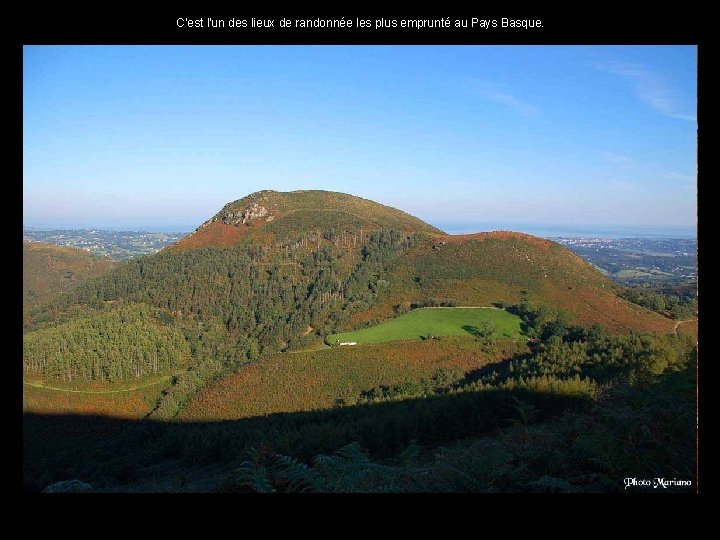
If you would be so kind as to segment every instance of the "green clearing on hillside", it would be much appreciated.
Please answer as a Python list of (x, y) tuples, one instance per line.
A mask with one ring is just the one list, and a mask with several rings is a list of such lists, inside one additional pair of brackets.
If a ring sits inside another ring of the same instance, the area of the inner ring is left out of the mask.
[(472, 336), (475, 328), (484, 321), (488, 321), (494, 324), (496, 329), (494, 337), (508, 338), (512, 339), (521, 337), (520, 318), (503, 310), (491, 308), (460, 308), (421, 308), (381, 324), (360, 330), (332, 335), (328, 337), (328, 343), (345, 342), (356, 342), (357, 344), (378, 343), (401, 340), (416, 339), (429, 335), (436, 336)]

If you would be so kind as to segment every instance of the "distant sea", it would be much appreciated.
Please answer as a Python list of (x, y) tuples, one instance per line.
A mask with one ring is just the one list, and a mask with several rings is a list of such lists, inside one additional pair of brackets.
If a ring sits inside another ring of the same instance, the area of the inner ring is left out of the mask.
[(570, 237), (605, 238), (672, 238), (693, 239), (697, 237), (696, 229), (668, 228), (659, 227), (652, 228), (621, 226), (570, 226), (548, 225), (510, 224), (476, 222), (478, 223), (434, 223), (434, 225), (451, 234), (465, 234), (498, 230), (507, 230), (525, 233), (545, 238)]

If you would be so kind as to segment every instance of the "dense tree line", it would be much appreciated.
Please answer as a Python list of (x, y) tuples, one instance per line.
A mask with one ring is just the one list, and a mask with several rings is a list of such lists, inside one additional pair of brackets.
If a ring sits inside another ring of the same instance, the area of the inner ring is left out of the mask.
[(690, 295), (684, 294), (675, 294), (668, 292), (664, 292), (661, 288), (639, 287), (629, 287), (620, 292), (620, 296), (629, 301), (642, 306), (652, 311), (677, 319), (687, 319), (697, 316), (697, 298), (695, 294)]
[[(148, 373), (142, 359), (153, 350), (151, 345), (141, 340), (130, 344), (120, 330), (99, 333), (106, 321), (114, 321), (136, 312), (135, 304), (144, 304), (156, 309), (158, 319), (177, 327), (174, 336), (181, 335), (192, 353), (191, 371), (177, 377), (176, 384), (167, 392), (169, 405), (159, 407), (160, 411), (178, 410), (189, 394), (225, 370), (234, 369), (261, 356), (291, 347), (310, 324), (318, 333), (329, 333), (354, 313), (372, 305), (378, 293), (388, 286), (387, 268), (402, 252), (417, 244), (419, 237), (390, 230), (380, 230), (364, 234), (357, 246), (337, 247), (335, 242), (346, 237), (330, 234), (331, 241), (314, 233), (282, 245), (241, 244), (231, 248), (210, 247), (188, 251), (167, 251), (133, 260), (98, 278), (89, 281), (44, 308), (33, 311), (27, 330), (27, 355), (32, 355), (37, 366), (63, 365), (62, 369), (41, 369), (48, 376), (78, 377), (90, 380), (115, 380), (133, 375), (125, 363), (130, 362), (143, 366), (138, 372)], [(60, 337), (74, 346), (57, 348), (51, 353), (47, 351)], [(91, 366), (87, 369), (62, 371), (75, 363)], [(126, 348), (132, 360), (120, 359), (120, 352)], [(101, 367), (100, 356), (107, 363), (118, 363), (117, 367)], [(70, 325), (62, 328), (52, 326), (62, 322)]]
[(386, 267), (402, 252), (417, 243), (418, 235), (409, 236), (392, 230), (380, 230), (366, 235), (363, 244), (356, 249), (336, 248), (332, 242), (318, 240), (317, 244), (300, 240), (289, 244), (295, 249), (269, 249), (257, 244), (243, 244), (227, 249), (210, 247), (187, 251), (169, 251), (133, 260), (102, 277), (89, 281), (43, 311), (35, 314), (38, 319), (61, 315), (76, 305), (99, 306), (110, 301), (143, 302), (179, 315), (191, 315), (201, 320), (220, 320), (228, 331), (256, 337), (262, 348), (274, 348), (303, 331), (309, 322), (322, 323), (330, 310), (352, 312), (368, 307), (372, 303), (377, 292), (389, 285), (384, 275)]
[(599, 336), (580, 339), (575, 335), (570, 341), (554, 336), (539, 347), (537, 353), (529, 360), (525, 359), (511, 362), (508, 367), (509, 371), (517, 376), (558, 376), (563, 377), (575, 375), (590, 377), (594, 380), (603, 383), (620, 380), (625, 381), (644, 380), (663, 372), (668, 366), (672, 365), (685, 349), (684, 344), (676, 337), (650, 334), (639, 335), (633, 334), (626, 336)]
[(405, 314), (412, 310), (427, 307), (456, 307), (461, 303), (455, 299), (426, 298), (418, 302), (411, 302), (407, 301), (400, 304), (395, 305), (394, 308), (395, 313), (399, 314)]
[(156, 312), (143, 304), (135, 304), (91, 317), (83, 318), (52, 328), (27, 334), (23, 341), (23, 357), (24, 371), (69, 381), (78, 379), (112, 381), (166, 372), (187, 364), (190, 354), (190, 349), (181, 331), (175, 327), (163, 325), (152, 315)]
[[(660, 373), (674, 362), (692, 345), (671, 335), (648, 334), (608, 335), (597, 324), (588, 328), (572, 324), (569, 315), (560, 310), (525, 302), (507, 308), (522, 317), (524, 330), (537, 340), (534, 354), (530, 359), (522, 358), (508, 363), (507, 370), (517, 376), (586, 376), (603, 383), (618, 379), (627, 381), (644, 380)], [(492, 380), (497, 380), (498, 372), (485, 376)]]

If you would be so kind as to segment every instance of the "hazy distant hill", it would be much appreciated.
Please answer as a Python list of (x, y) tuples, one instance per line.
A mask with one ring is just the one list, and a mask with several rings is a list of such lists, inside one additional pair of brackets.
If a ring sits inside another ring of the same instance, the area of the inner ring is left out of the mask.
[(94, 255), (80, 249), (40, 243), (23, 242), (23, 308), (29, 308), (40, 304), (92, 277), (98, 276), (113, 267), (116, 263), (110, 259)]
[(170, 244), (184, 237), (187, 233), (177, 233), (83, 229), (36, 229), (24, 227), (22, 240), (27, 241), (72, 247), (87, 251), (101, 257), (108, 257), (117, 261), (124, 261), (139, 256), (156, 252)]

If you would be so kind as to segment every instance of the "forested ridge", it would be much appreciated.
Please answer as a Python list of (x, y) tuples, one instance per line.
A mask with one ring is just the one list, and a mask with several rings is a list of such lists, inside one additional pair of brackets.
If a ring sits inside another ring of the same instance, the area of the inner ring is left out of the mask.
[[(25, 368), (51, 377), (114, 380), (148, 372), (142, 360), (127, 360), (138, 369), (129, 369), (119, 357), (145, 320), (153, 340), (166, 335), (183, 336), (183, 345), (191, 354), (191, 378), (204, 382), (207, 374), (235, 368), (262, 355), (285, 349), (303, 341), (301, 335), (309, 325), (321, 332), (330, 332), (353, 313), (371, 306), (378, 290), (387, 285), (385, 273), (390, 262), (421, 240), (421, 236), (382, 230), (365, 234), (360, 245), (347, 248), (334, 231), (304, 236), (288, 244), (271, 246), (241, 244), (231, 248), (210, 247), (188, 251), (168, 251), (130, 261), (103, 276), (87, 281), (46, 307), (34, 310), (26, 332), (24, 352)], [(153, 367), (152, 372), (165, 371), (177, 363), (164, 361), (177, 355), (174, 346)], [(127, 351), (154, 350), (152, 345), (138, 341)], [(152, 306), (154, 314), (151, 325), (148, 311), (140, 305)]]

